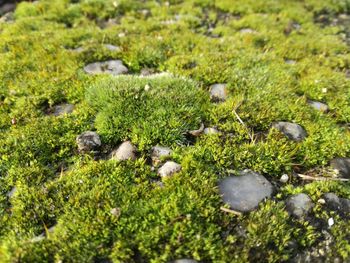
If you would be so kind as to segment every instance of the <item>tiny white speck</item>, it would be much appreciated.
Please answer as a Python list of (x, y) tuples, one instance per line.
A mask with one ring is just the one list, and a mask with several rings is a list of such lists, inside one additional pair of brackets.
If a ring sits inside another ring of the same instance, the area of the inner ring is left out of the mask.
[(328, 221), (329, 228), (330, 227), (334, 225), (334, 219), (333, 218), (329, 218)]

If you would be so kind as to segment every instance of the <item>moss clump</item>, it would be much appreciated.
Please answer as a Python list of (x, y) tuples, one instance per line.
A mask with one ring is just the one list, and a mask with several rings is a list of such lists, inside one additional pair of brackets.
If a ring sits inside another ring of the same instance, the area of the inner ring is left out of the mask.
[(141, 150), (146, 149), (153, 145), (159, 144), (166, 145), (182, 144), (186, 143), (186, 133), (190, 130), (197, 129), (205, 118), (206, 110), (209, 106), (208, 96), (195, 82), (171, 76), (166, 76), (146, 77), (142, 78), (125, 76), (127, 77), (110, 77), (99, 79), (96, 82), (87, 92), (87, 99), (97, 112), (95, 126), (99, 134), (103, 136), (105, 142), (115, 144), (123, 140), (130, 139), (136, 144), (138, 144)]

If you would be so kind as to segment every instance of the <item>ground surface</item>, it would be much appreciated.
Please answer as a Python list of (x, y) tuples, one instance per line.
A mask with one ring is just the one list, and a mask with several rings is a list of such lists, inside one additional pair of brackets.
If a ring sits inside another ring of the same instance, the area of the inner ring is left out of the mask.
[[(264, 0), (176, 0), (164, 1), (108, 0), (41, 0), (33, 3), (21, 2), (13, 13), (6, 13), (0, 20), (0, 262), (168, 262), (183, 258), (204, 262), (337, 262), (350, 261), (349, 183), (331, 167), (330, 162), (335, 157), (350, 157), (350, 104), (349, 73), (350, 66), (349, 41), (350, 2), (345, 0), (268, 1)], [(239, 191), (229, 193), (224, 204), (219, 184), (234, 183), (223, 187), (230, 192), (236, 185), (236, 179), (221, 181), (227, 176), (242, 176), (243, 169), (249, 169), (265, 177), (267, 181), (248, 171), (250, 178), (260, 178), (253, 186), (270, 182), (273, 187), (263, 188), (258, 207), (250, 204), (236, 211), (234, 202), (243, 197), (250, 202), (253, 197)], [(156, 144), (171, 149), (170, 155), (159, 157), (151, 150)], [(341, 199), (341, 205), (334, 205), (324, 195), (331, 192)], [(281, 126), (281, 121), (301, 125), (293, 128)], [(300, 175), (321, 179), (331, 178), (336, 180), (303, 180)], [(128, 140), (123, 149), (130, 154), (116, 150), (121, 143)], [(213, 133), (202, 132), (210, 126)], [(294, 203), (303, 206), (295, 211)], [(158, 168), (170, 160), (166, 167)]]

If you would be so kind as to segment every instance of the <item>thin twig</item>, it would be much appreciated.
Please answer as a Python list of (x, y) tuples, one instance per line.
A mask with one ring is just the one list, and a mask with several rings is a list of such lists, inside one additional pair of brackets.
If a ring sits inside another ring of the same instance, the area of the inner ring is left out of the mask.
[(254, 142), (254, 139), (250, 132), (249, 128), (245, 125), (247, 124), (245, 124), (237, 113), (235, 109), (233, 109), (233, 112), (236, 117), (238, 120), (243, 126), (247, 131), (248, 134), (252, 142)]
[(221, 209), (222, 211), (230, 213), (238, 216), (242, 216), (242, 213), (234, 210), (223, 207), (220, 207), (220, 211)]
[(321, 176), (312, 176), (301, 174), (297, 174), (298, 176), (299, 177), (304, 180), (308, 180), (321, 181), (325, 181), (329, 180), (334, 181), (350, 181), (350, 179), (342, 178), (323, 177)]

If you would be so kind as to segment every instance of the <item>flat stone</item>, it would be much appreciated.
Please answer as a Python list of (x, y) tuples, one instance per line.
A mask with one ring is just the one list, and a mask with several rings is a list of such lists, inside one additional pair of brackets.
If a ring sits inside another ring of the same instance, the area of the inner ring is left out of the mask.
[(295, 65), (296, 63), (296, 61), (295, 60), (287, 59), (286, 58), (285, 63), (291, 65)]
[(104, 47), (109, 50), (114, 52), (121, 51), (120, 47), (109, 44), (105, 44)]
[(342, 212), (345, 213), (350, 214), (350, 200), (345, 198), (340, 198)]
[(263, 176), (257, 173), (250, 170), (245, 170), (240, 172), (240, 176), (233, 176), (225, 178), (219, 182), (219, 191), (222, 197), (224, 203), (228, 204), (231, 208), (231, 209), (242, 212), (248, 212), (253, 210), (257, 208), (260, 202), (267, 198), (271, 197), (273, 191), (273, 187), (269, 181)]
[(73, 104), (69, 104), (65, 103), (66, 104), (55, 105), (53, 108), (53, 115), (55, 116), (59, 116), (73, 112), (74, 108), (74, 106)]
[(16, 7), (16, 4), (14, 3), (6, 3), (0, 6), (0, 16), (6, 13), (14, 11)]
[(305, 139), (307, 135), (306, 131), (299, 125), (294, 123), (286, 122), (277, 122), (273, 124), (272, 127), (278, 130), (288, 137), (290, 139), (296, 141), (301, 141)]
[(258, 32), (250, 28), (243, 28), (239, 30), (240, 33), (245, 34), (253, 34)]
[(119, 75), (128, 73), (128, 70), (121, 60), (108, 60), (110, 61), (100, 62), (90, 63), (84, 67), (84, 71), (89, 74), (93, 75), (105, 73), (113, 75)]
[(207, 127), (209, 128), (205, 128), (203, 132), (204, 134), (209, 135), (213, 134), (217, 134), (220, 132), (214, 127)]
[(341, 204), (339, 197), (336, 194), (332, 193), (327, 193), (323, 195), (323, 199), (324, 199), (328, 208), (332, 210), (340, 210), (342, 205)]
[(181, 171), (182, 167), (181, 165), (175, 162), (171, 161), (167, 161), (158, 171), (158, 175), (159, 175), (164, 178), (164, 177), (168, 177), (171, 176), (176, 173), (180, 171)]
[(154, 74), (154, 70), (149, 68), (142, 68), (140, 74), (142, 76), (149, 76), (153, 74)]
[(329, 209), (343, 213), (350, 213), (350, 200), (345, 198), (341, 198), (336, 195), (337, 194), (331, 193), (327, 193), (323, 196), (326, 202), (326, 204)]
[(152, 148), (152, 150), (151, 157), (154, 158), (159, 158), (157, 159), (170, 156), (172, 154), (172, 150), (170, 148), (161, 146), (156, 146)]
[(321, 102), (310, 100), (308, 100), (308, 104), (315, 109), (322, 112), (328, 112), (329, 110), (329, 108), (327, 104)]
[(76, 138), (76, 142), (78, 146), (78, 150), (82, 152), (90, 151), (93, 150), (97, 150), (101, 145), (101, 141), (99, 136), (96, 132), (90, 131), (86, 131), (81, 134)]
[(113, 75), (117, 75), (124, 74), (128, 73), (128, 69), (127, 68), (123, 63), (121, 60), (112, 60), (105, 62), (106, 64), (106, 68), (105, 72)]
[(333, 158), (335, 159), (331, 160), (330, 164), (332, 168), (338, 171), (341, 176), (350, 178), (350, 158), (347, 158), (339, 157), (337, 158)]
[(227, 91), (226, 84), (215, 84), (210, 86), (210, 97), (212, 101), (217, 102), (221, 102), (226, 100), (227, 98)]
[(314, 206), (313, 202), (312, 201), (309, 196), (303, 193), (302, 193), (291, 196), (287, 199), (286, 204), (286, 208), (289, 213), (294, 216), (298, 218), (302, 218), (308, 214)]
[(95, 74), (99, 74), (103, 73), (102, 66), (103, 64), (99, 62), (94, 62), (96, 63), (91, 63), (85, 66), (84, 69), (84, 70), (86, 73), (94, 75)]
[(132, 160), (136, 160), (136, 154), (137, 150), (135, 146), (129, 141), (124, 141), (118, 148), (118, 149), (112, 152), (112, 159), (120, 161)]

